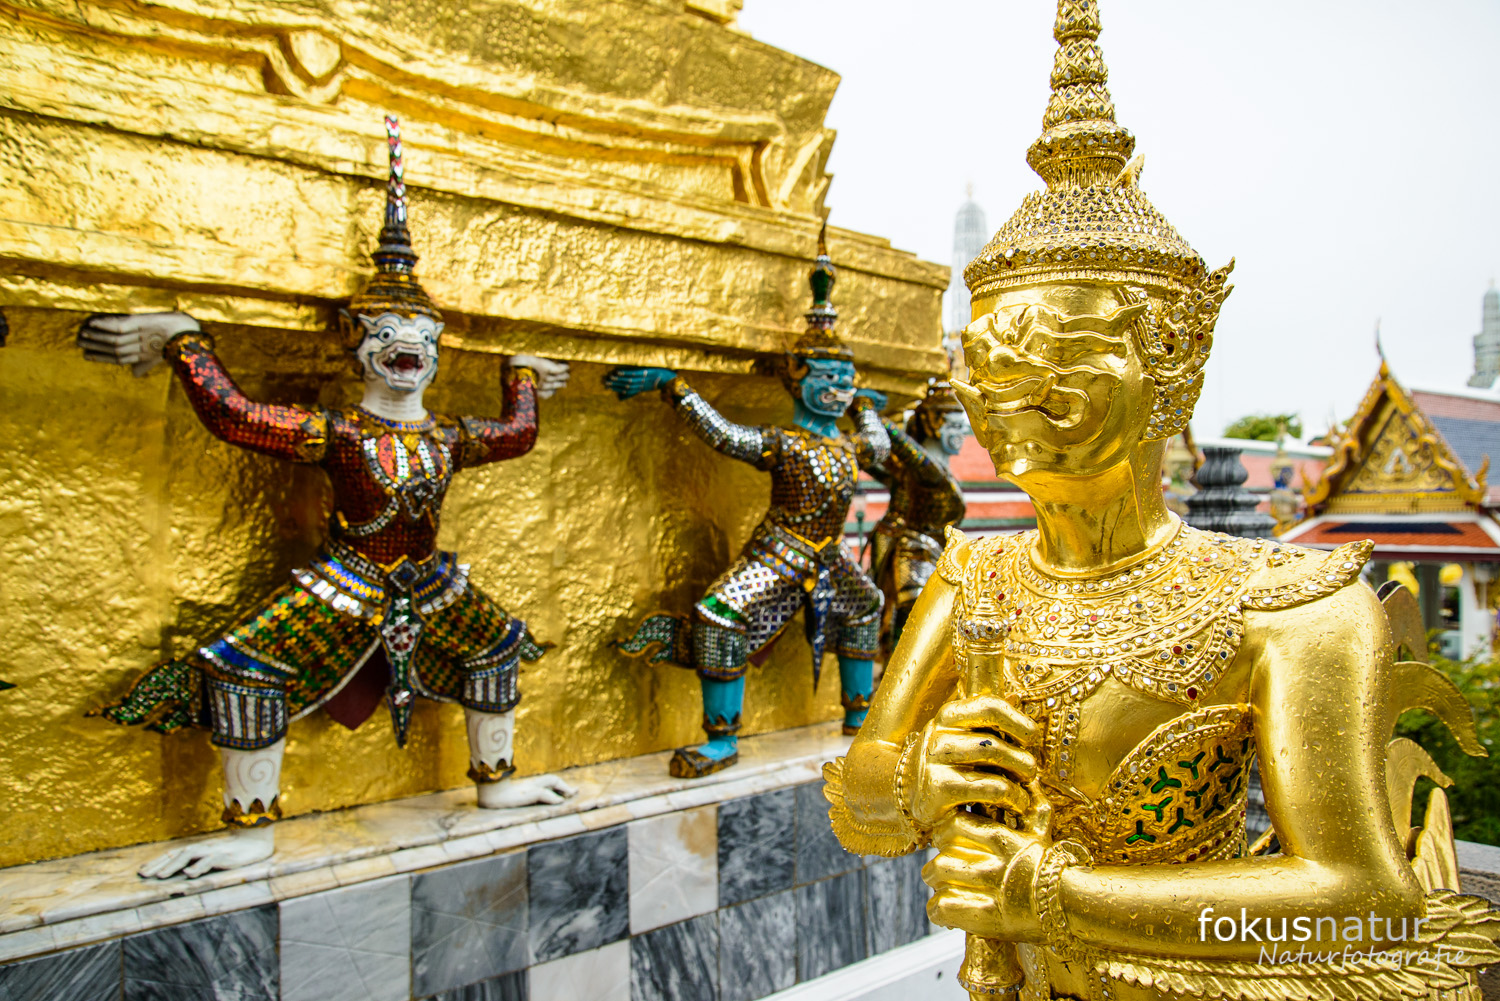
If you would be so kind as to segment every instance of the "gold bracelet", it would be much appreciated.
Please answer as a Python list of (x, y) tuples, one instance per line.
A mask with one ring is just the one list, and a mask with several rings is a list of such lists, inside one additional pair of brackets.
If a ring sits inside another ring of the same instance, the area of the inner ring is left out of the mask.
[(282, 811), (279, 802), (279, 796), (275, 796), (267, 806), (258, 798), (252, 801), (248, 807), (242, 806), (238, 800), (231, 800), (221, 815), (222, 821), (231, 828), (244, 829), (270, 825), (282, 818)]
[(908, 805), (905, 781), (909, 757), (920, 742), (922, 731), (907, 735), (897, 761), (894, 780), (894, 791), (897, 810), (912, 838), (924, 847), (931, 836), (916, 821)]
[(507, 759), (501, 758), (494, 768), (482, 761), (477, 764), (471, 764), (466, 776), (478, 784), (493, 784), (504, 780), (514, 773), (516, 769), (510, 765)]
[(1093, 858), (1087, 847), (1075, 840), (1065, 840), (1048, 847), (1038, 865), (1033, 891), (1036, 911), (1045, 943), (1063, 959), (1076, 961), (1086, 957), (1087, 951), (1082, 944), (1069, 930), (1061, 899), (1061, 884), (1064, 871), (1071, 866), (1093, 867)]
[(519, 381), (526, 381), (535, 386), (539, 385), (539, 380), (536, 372), (530, 367), (519, 366), (512, 369), (512, 378)]

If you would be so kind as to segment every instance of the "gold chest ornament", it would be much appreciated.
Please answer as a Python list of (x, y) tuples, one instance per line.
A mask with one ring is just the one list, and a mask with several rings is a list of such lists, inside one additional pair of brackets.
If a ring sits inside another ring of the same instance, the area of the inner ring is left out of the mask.
[[(953, 642), (956, 664), (968, 690), (998, 693), (1045, 726), (1039, 761), (1046, 785), (1065, 794), (1055, 805), (1058, 831), (1086, 842), (1100, 864), (1187, 862), (1228, 858), (1242, 853), (1249, 770), (1254, 756), (1251, 712), (1245, 704), (1206, 704), (1239, 649), (1245, 611), (1288, 609), (1334, 592), (1356, 578), (1368, 558), (1370, 543), (1358, 542), (1324, 555), (1270, 541), (1242, 539), (1181, 527), (1172, 541), (1153, 558), (1102, 578), (1061, 578), (1039, 572), (1030, 558), (1036, 533), (973, 540), (962, 567), (955, 557), (962, 536), (954, 532), (937, 570), (961, 591), (956, 599)], [(1084, 712), (1104, 707), (1084, 704), (1110, 676), (1137, 692), (1182, 707), (1186, 712), (1158, 727), (1120, 759), (1094, 799), (1074, 787), (1076, 745)], [(1292, 564), (1291, 572), (1266, 573)], [(1273, 577), (1287, 582), (1264, 586)]]

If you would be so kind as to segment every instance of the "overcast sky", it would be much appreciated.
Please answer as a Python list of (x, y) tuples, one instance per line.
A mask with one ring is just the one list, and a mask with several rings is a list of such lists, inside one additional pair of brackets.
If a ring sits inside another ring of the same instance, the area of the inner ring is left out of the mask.
[[(1500, 146), (1496, 126), (1500, 76), (1500, 2), (1489, 0), (1102, 0), (1103, 45), (1119, 122), (1133, 131), (1147, 162), (1141, 187), (1212, 268), (1234, 257), (1236, 290), (1224, 307), (1194, 431), (1211, 438), (1235, 417), (1252, 412), (1300, 411), (1313, 432), (1350, 415), (1378, 369), (1372, 334), (1378, 317), (1394, 372), (1409, 387), (1461, 387), (1471, 372), (1483, 293), (1500, 271)], [(746, 0), (740, 25), (757, 38), (825, 65), (843, 76), (826, 123), (839, 132), (832, 154), (831, 223), (885, 237), (931, 261), (950, 262), (954, 215), (970, 182), (992, 233), (1041, 182), (1024, 163), (1024, 151), (1039, 132), (1055, 45), (1050, 33), (1056, 5), (1047, 0)]]

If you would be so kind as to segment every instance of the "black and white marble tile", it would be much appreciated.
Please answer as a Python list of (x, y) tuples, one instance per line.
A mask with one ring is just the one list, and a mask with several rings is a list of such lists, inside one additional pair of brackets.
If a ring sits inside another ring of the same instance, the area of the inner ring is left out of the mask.
[(533, 961), (538, 963), (593, 949), (625, 937), (628, 933), (629, 910), (628, 840), (625, 826), (616, 827), (533, 846), (528, 851), (530, 902), (530, 941)]
[(823, 794), (823, 781), (796, 785), (796, 835), (795, 884), (801, 885), (859, 869), (863, 863), (862, 857), (846, 851), (834, 836), (829, 818), (830, 805)]
[(795, 888), (798, 982), (807, 981), (866, 958), (865, 908), (862, 891), (864, 873), (857, 871)]
[(796, 911), (793, 891), (787, 890), (719, 911), (719, 973), (720, 1001), (753, 1001), (796, 984)]
[(210, 917), (125, 938), (123, 944), (124, 1001), (277, 1001), (279, 996), (278, 909), (272, 904)]
[(871, 860), (865, 871), (867, 898), (867, 926), (870, 954), (875, 955), (910, 943), (927, 935), (931, 927), (926, 914), (926, 903), (931, 891), (921, 879), (921, 870), (926, 858), (921, 852), (889, 860)]
[(280, 904), (280, 945), (281, 1001), (407, 1001), (411, 996), (411, 885), (409, 877), (400, 876), (282, 900)]
[(420, 873), (412, 878), (411, 909), (411, 975), (413, 996), (423, 997), (489, 980), (528, 966), (527, 941), (528, 913), (527, 852), (512, 852)]
[(523, 970), (509, 973), (474, 984), (433, 995), (424, 1001), (529, 1001), (527, 977), (527, 973)]
[(0, 965), (0, 997), (8, 1001), (53, 1001), (60, 998), (69, 1001), (118, 1001), (121, 990), (121, 943), (117, 941), (98, 945), (71, 949), (34, 959)]
[(724, 802), (718, 807), (718, 903), (723, 907), (791, 888), (794, 880), (796, 793), (792, 787)]
[(716, 915), (708, 914), (636, 936), (631, 939), (630, 1001), (720, 1001), (717, 987), (719, 934)]

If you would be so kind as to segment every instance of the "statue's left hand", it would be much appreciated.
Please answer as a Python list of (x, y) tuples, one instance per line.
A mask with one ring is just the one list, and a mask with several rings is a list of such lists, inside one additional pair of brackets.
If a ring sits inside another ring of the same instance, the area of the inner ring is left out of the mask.
[(1033, 831), (1016, 831), (1002, 823), (977, 814), (956, 811), (933, 831), (933, 843), (939, 852), (923, 867), (923, 879), (935, 890), (926, 907), (932, 922), (988, 938), (1012, 941), (1036, 941), (1042, 937), (1035, 892), (1037, 868), (1048, 845)]
[(606, 388), (615, 393), (618, 399), (625, 400), (645, 392), (659, 388), (671, 382), (676, 375), (673, 370), (662, 368), (634, 366), (617, 366), (605, 374), (603, 382)]
[(97, 314), (88, 318), (79, 329), (77, 343), (87, 360), (131, 366), (135, 376), (144, 376), (161, 363), (165, 344), (177, 334), (200, 330), (199, 323), (187, 314), (176, 312), (122, 315)]
[(862, 388), (855, 391), (855, 397), (865, 397), (871, 400), (876, 411), (884, 411), (888, 405), (888, 399), (887, 395), (877, 390), (869, 388)]
[(556, 775), (547, 774), (516, 780), (509, 780), (478, 785), (478, 806), (487, 809), (504, 809), (538, 804), (555, 805), (576, 794), (578, 790)]
[(570, 369), (568, 363), (534, 356), (521, 354), (511, 357), (511, 366), (528, 368), (536, 372), (538, 378), (537, 395), (542, 398), (548, 398), (565, 386), (570, 376)]

